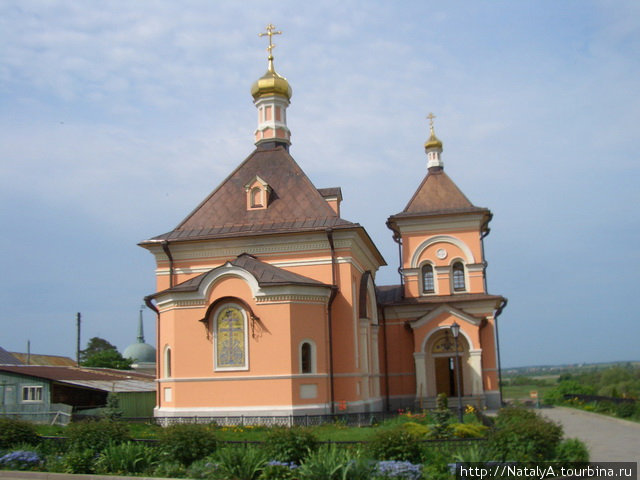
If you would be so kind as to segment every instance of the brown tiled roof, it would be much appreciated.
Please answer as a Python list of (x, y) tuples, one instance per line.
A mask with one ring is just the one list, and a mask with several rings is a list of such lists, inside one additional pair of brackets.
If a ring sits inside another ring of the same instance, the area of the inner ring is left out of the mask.
[(230, 263), (246, 270), (256, 278), (260, 286), (295, 285), (323, 286), (330, 287), (330, 285), (325, 284), (316, 280), (288, 271), (261, 261), (254, 256), (245, 253), (240, 255)]
[[(243, 162), (193, 211), (171, 232), (155, 237), (150, 240), (190, 240), (274, 233), (322, 230), (329, 228), (350, 228), (359, 225), (340, 218), (334, 211), (284, 147), (276, 144), (265, 144), (260, 146)], [(247, 210), (245, 185), (257, 176), (264, 180), (272, 189), (267, 209)]]
[(376, 292), (378, 303), (383, 306), (400, 305), (415, 305), (424, 304), (449, 303), (468, 302), (482, 300), (490, 300), (501, 301), (505, 298), (499, 295), (481, 294), (467, 294), (463, 293), (451, 295), (434, 295), (418, 297), (402, 298), (403, 287), (400, 285), (388, 285), (386, 286), (376, 286)]
[[(242, 268), (252, 274), (256, 279), (260, 287), (282, 285), (324, 286), (330, 289), (330, 285), (325, 284), (316, 280), (291, 272), (258, 260), (255, 256), (246, 253), (245, 252), (229, 263), (235, 266)], [(212, 271), (224, 267), (217, 267), (179, 284), (169, 289), (156, 293), (153, 297), (170, 292), (180, 292), (197, 291), (204, 278)]]
[(459, 213), (482, 211), (488, 211), (487, 209), (474, 206), (444, 171), (442, 168), (431, 168), (403, 211), (392, 217), (400, 217), (424, 214)]
[(336, 196), (342, 199), (342, 192), (340, 187), (333, 187), (329, 188), (319, 188), (318, 191), (324, 198), (328, 197), (332, 197)]
[(34, 365), (65, 366), (76, 366), (76, 361), (68, 357), (52, 355), (32, 354), (13, 352), (10, 353), (24, 364)]

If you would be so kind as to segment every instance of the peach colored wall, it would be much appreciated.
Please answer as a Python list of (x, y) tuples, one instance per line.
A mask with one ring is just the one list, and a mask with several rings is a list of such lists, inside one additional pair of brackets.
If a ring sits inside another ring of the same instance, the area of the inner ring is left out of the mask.
[[(403, 234), (403, 264), (405, 268), (410, 268), (411, 257), (423, 241), (431, 237), (438, 236), (450, 236), (458, 239), (469, 247), (477, 263), (482, 262), (482, 250), (479, 232), (476, 228), (467, 230), (446, 230), (437, 232), (437, 234), (431, 233), (407, 233)], [(449, 254), (443, 263), (448, 264), (452, 257), (451, 251), (455, 248), (461, 257), (466, 259), (458, 249), (458, 247), (450, 243), (444, 242), (445, 247), (449, 252)], [(437, 260), (434, 254), (433, 260)]]
[(483, 351), (482, 359), (483, 375), (483, 384), (485, 390), (498, 390), (498, 374), (496, 370), (497, 368), (497, 353), (495, 341), (495, 323), (492, 317), (490, 318), (482, 329), (480, 335)]
[[(411, 395), (415, 393), (415, 363), (413, 359), (413, 336), (410, 330), (405, 327), (404, 322), (395, 320), (387, 323), (386, 330), (388, 338), (387, 344), (388, 348), (387, 360), (389, 372), (389, 394), (393, 396), (400, 395)], [(381, 371), (384, 372), (384, 354), (382, 346), (380, 350), (381, 367)], [(380, 335), (381, 343), (384, 335)], [(384, 380), (381, 385), (384, 387)]]
[[(427, 260), (434, 265), (437, 285), (436, 294), (441, 295), (447, 295), (452, 294), (452, 281), (450, 271), (442, 272), (436, 267), (450, 267), (456, 259), (461, 259), (465, 265), (471, 263), (483, 263), (482, 248), (480, 237), (477, 230), (466, 230), (464, 231), (444, 231), (438, 232), (437, 236), (443, 235), (456, 238), (468, 246), (472, 253), (474, 259), (468, 259), (466, 254), (459, 246), (445, 241), (434, 243), (421, 252), (417, 263), (417, 267)], [(411, 262), (415, 252), (426, 239), (437, 235), (420, 233), (403, 234), (403, 262), (404, 268), (412, 268)], [(482, 293), (484, 289), (483, 272), (472, 272), (466, 271), (467, 293)], [(421, 296), (420, 272), (418, 275), (406, 277), (405, 286), (405, 295), (409, 297)], [(441, 248), (445, 248), (447, 252), (446, 258), (440, 259), (436, 256), (436, 251)]]

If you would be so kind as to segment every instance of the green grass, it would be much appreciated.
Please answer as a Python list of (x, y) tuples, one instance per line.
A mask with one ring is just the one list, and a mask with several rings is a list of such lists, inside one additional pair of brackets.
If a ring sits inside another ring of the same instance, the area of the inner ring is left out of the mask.
[(548, 385), (544, 386), (538, 385), (515, 385), (511, 386), (507, 385), (502, 388), (503, 392), (503, 396), (505, 399), (520, 400), (531, 400), (535, 401), (530, 396), (530, 391), (538, 391), (538, 397), (541, 401), (547, 391), (553, 388), (553, 385)]

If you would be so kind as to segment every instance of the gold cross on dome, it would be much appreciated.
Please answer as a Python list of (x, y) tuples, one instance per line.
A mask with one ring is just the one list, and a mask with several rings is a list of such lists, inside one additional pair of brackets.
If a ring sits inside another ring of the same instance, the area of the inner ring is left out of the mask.
[(434, 114), (430, 112), (427, 116), (426, 118), (429, 119), (430, 123), (430, 127), (433, 128), (433, 119), (437, 117)]
[(272, 49), (277, 45), (273, 44), (272, 39), (273, 35), (281, 35), (282, 33), (281, 31), (277, 30), (275, 30), (276, 27), (272, 24), (268, 24), (266, 27), (266, 32), (262, 32), (258, 34), (260, 36), (258, 37), (268, 36), (269, 38), (269, 44), (267, 48), (267, 50), (269, 53), (269, 58), (272, 58)]

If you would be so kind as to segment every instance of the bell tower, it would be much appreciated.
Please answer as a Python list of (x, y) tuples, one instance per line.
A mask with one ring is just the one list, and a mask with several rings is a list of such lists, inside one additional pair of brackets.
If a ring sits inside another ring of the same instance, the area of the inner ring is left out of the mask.
[(254, 82), (251, 88), (251, 93), (258, 112), (258, 126), (254, 134), (256, 146), (264, 142), (277, 142), (289, 147), (291, 133), (287, 126), (286, 117), (286, 110), (289, 105), (292, 94), (292, 90), (286, 78), (282, 77), (275, 71), (274, 64), (273, 49), (275, 45), (272, 40), (273, 35), (281, 35), (281, 31), (275, 29), (274, 25), (268, 24), (265, 32), (257, 34), (261, 37), (265, 36), (269, 37), (268, 52), (268, 68), (264, 75)]

